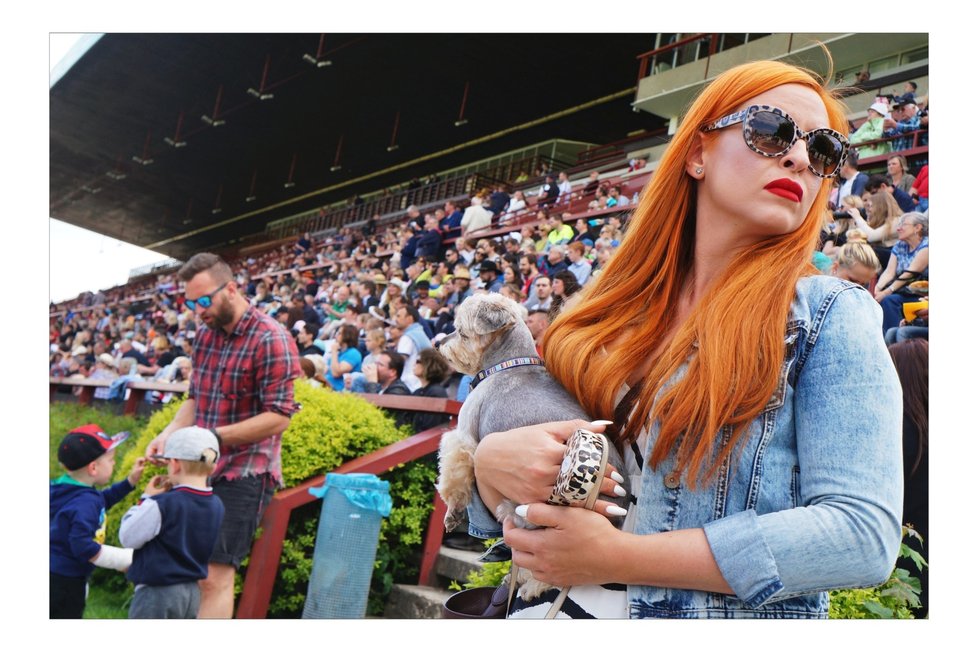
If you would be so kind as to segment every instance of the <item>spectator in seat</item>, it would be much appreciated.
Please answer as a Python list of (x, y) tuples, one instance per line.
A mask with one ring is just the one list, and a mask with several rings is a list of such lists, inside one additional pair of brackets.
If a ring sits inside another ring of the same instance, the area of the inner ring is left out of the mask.
[[(447, 390), (443, 383), (451, 376), (452, 370), (448, 362), (437, 349), (431, 348), (422, 351), (414, 365), (414, 373), (419, 379), (421, 384), (419, 388), (413, 392), (414, 396), (441, 398), (448, 398)], [(412, 421), (415, 432), (422, 432), (448, 421), (449, 417), (443, 413), (431, 412), (415, 412)]]
[(483, 206), (483, 202), (482, 198), (478, 196), (473, 196), (470, 205), (464, 212), (461, 222), (461, 233), (463, 238), (467, 238), (470, 233), (490, 226), (492, 220), (493, 214)]
[(434, 214), (430, 213), (424, 217), (424, 230), (418, 241), (415, 253), (418, 258), (423, 257), (428, 260), (438, 257), (442, 243), (442, 236), (439, 226), (438, 218)]
[(526, 207), (526, 200), (523, 192), (517, 189), (510, 198), (506, 212), (500, 217), (500, 224), (503, 224), (512, 220), (516, 213), (522, 210)]
[(565, 260), (565, 245), (554, 245), (547, 252), (542, 271), (544, 273), (552, 278), (556, 273), (567, 270), (567, 264)]
[(585, 245), (581, 242), (572, 242), (567, 247), (567, 257), (569, 261), (567, 268), (575, 277), (578, 283), (583, 286), (587, 281), (591, 272), (591, 264), (585, 257)]
[(582, 190), (582, 195), (585, 196), (591, 195), (596, 192), (600, 185), (599, 178), (600, 174), (596, 169), (589, 174), (588, 182)]
[(569, 243), (573, 238), (575, 234), (574, 230), (572, 226), (563, 222), (562, 218), (556, 215), (552, 215), (547, 218), (547, 225), (549, 229), (546, 240), (545, 251), (548, 251), (556, 245), (563, 245)]
[(889, 329), (898, 326), (903, 318), (903, 304), (918, 300), (917, 296), (911, 294), (905, 289), (911, 282), (928, 278), (929, 254), (928, 217), (912, 211), (900, 217), (896, 228), (898, 241), (893, 247), (886, 267), (880, 277), (877, 285), (875, 297), (883, 309), (883, 334)]
[(504, 282), (501, 276), (501, 271), (494, 260), (486, 260), (479, 266), (479, 275), (485, 289), (490, 292), (499, 292)]
[(560, 191), (552, 174), (547, 174), (545, 180), (538, 193), (538, 204), (542, 206), (548, 206), (554, 203), (558, 198)]
[[(867, 118), (862, 124), (849, 138), (851, 144), (856, 147), (861, 143), (878, 140), (884, 137), (884, 120), (889, 114), (889, 108), (883, 102), (875, 102), (867, 109)], [(860, 158), (870, 157), (885, 154), (892, 150), (889, 142), (883, 142), (864, 146), (858, 148)]]
[(526, 323), (534, 340), (535, 347), (538, 356), (542, 357), (542, 344), (544, 336), (550, 324), (549, 309), (538, 308), (528, 312)]
[(838, 249), (847, 242), (847, 233), (855, 227), (852, 218), (848, 214), (848, 209), (855, 209), (859, 211), (864, 211), (864, 205), (861, 198), (853, 195), (847, 195), (842, 201), (842, 206), (838, 212), (847, 215), (843, 217), (834, 215), (827, 226), (832, 227), (822, 231), (820, 251), (828, 256), (833, 257), (837, 254)]
[(882, 191), (891, 194), (902, 212), (911, 212), (916, 208), (911, 196), (902, 190), (893, 186), (884, 175), (873, 175), (867, 183), (865, 190), (874, 196)]
[(571, 184), (569, 180), (568, 176), (566, 172), (560, 172), (558, 175), (557, 185), (558, 185), (559, 196), (567, 195), (571, 195)]
[(866, 184), (869, 179), (868, 175), (858, 170), (858, 162), (859, 158), (856, 153), (851, 150), (840, 169), (840, 176), (843, 180), (838, 193), (837, 206), (841, 204), (842, 199), (850, 194), (861, 198)]
[(541, 310), (549, 311), (553, 301), (552, 290), (552, 280), (547, 276), (539, 273), (534, 282), (534, 286), (535, 296), (530, 296), (524, 304), (528, 311)]
[(496, 185), (494, 192), (489, 196), (488, 209), (494, 216), (498, 216), (502, 213), (506, 211), (510, 201), (510, 196), (507, 191), (506, 184), (501, 183)]
[(570, 297), (579, 291), (581, 287), (573, 273), (566, 269), (551, 275), (554, 299), (551, 305), (550, 312), (551, 321), (558, 316)]
[(358, 329), (350, 324), (345, 324), (340, 328), (338, 336), (333, 342), (327, 358), (327, 371), (325, 377), (330, 386), (336, 391), (342, 391), (344, 387), (344, 374), (361, 371), (362, 356), (358, 348)]
[[(609, 190), (609, 206), (625, 207), (629, 204), (630, 200), (621, 194), (621, 185), (614, 185)], [(610, 203), (613, 200), (614, 204)]]
[(913, 183), (911, 189), (911, 194), (917, 201), (915, 212), (927, 213), (929, 206), (929, 194), (928, 167), (930, 166), (925, 165), (920, 169), (916, 179)]
[(889, 256), (889, 250), (897, 241), (896, 226), (902, 212), (891, 194), (884, 192), (878, 192), (875, 196), (866, 191), (863, 196), (868, 219), (864, 219), (858, 210), (851, 209), (848, 211), (858, 230), (865, 234), (868, 242), (873, 244), (879, 258), (881, 266), (886, 267)]
[(421, 351), (432, 347), (431, 342), (421, 324), (421, 317), (416, 308), (409, 305), (402, 305), (395, 311), (395, 323), (402, 333), (397, 343), (397, 352), (406, 358), (401, 377), (408, 389), (412, 392), (420, 386), (420, 381), (413, 373), (414, 364)]
[[(96, 359), (95, 368), (89, 376), (90, 379), (97, 380), (105, 380), (112, 381), (118, 378), (115, 359), (109, 353), (102, 353)], [(94, 399), (108, 399), (110, 387), (97, 387), (94, 392)]]
[(878, 259), (873, 249), (868, 244), (861, 242), (850, 242), (839, 247), (835, 261), (832, 263), (829, 274), (867, 288), (881, 271)]
[(909, 165), (905, 157), (901, 155), (894, 155), (889, 158), (887, 164), (887, 176), (889, 185), (895, 189), (898, 189), (910, 195), (913, 183), (917, 177), (909, 173)]
[[(910, 149), (914, 146), (914, 139), (912, 132), (922, 129), (921, 121), (922, 117), (918, 106), (914, 103), (909, 102), (901, 105), (894, 105), (891, 118), (884, 122), (884, 137), (890, 137), (903, 136), (893, 141), (893, 148), (898, 151)], [(921, 146), (927, 145), (927, 134), (925, 132), (920, 134), (917, 144)]]

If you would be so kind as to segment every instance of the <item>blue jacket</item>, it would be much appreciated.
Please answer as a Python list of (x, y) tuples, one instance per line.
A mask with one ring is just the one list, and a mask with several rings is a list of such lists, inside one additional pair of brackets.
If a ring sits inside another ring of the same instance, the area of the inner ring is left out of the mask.
[(123, 480), (102, 491), (75, 481), (66, 475), (50, 483), (50, 515), (49, 546), (50, 572), (69, 577), (88, 577), (95, 568), (89, 560), (98, 554), (105, 539), (106, 509), (110, 508), (133, 489), (127, 480)]
[[(867, 291), (834, 277), (817, 276), (800, 279), (785, 331), (786, 358), (778, 387), (764, 412), (749, 426), (742, 449), (729, 470), (709, 486), (696, 491), (666, 479), (676, 462), (671, 456), (656, 468), (643, 467), (634, 533), (644, 534), (703, 527), (717, 565), (736, 595), (646, 586), (628, 586), (629, 617), (698, 618), (827, 618), (827, 589), (876, 585), (886, 580), (894, 564), (901, 540), (902, 472), (901, 450), (902, 400), (899, 380), (880, 334), (881, 309)], [(500, 536), (500, 527), (477, 497), (469, 507), (470, 533), (478, 536)], [(647, 460), (659, 428), (652, 422), (645, 456)], [(686, 372), (682, 367), (673, 382)]]

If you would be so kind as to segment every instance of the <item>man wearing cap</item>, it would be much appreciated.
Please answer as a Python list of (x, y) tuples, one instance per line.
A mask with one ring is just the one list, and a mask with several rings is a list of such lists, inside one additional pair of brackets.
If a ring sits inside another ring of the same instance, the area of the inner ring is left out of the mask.
[(479, 270), (479, 275), (485, 289), (490, 292), (499, 292), (504, 283), (500, 270), (493, 260), (486, 260), (481, 263)]
[(93, 488), (109, 481), (114, 470), (115, 450), (130, 434), (125, 432), (110, 437), (96, 424), (87, 424), (73, 430), (64, 437), (58, 447), (58, 459), (66, 473), (50, 484), (50, 518), (49, 541), (50, 618), (81, 618), (84, 610), (87, 590), (87, 581), (96, 566), (121, 571), (128, 569), (132, 559), (132, 550), (105, 545), (105, 512), (139, 484), (146, 458), (138, 458), (127, 478), (102, 491)]
[[(914, 132), (921, 129), (921, 116), (918, 106), (912, 101), (901, 99), (899, 102), (895, 101), (892, 111), (892, 116), (884, 121), (884, 129), (883, 136), (888, 137), (893, 137)], [(909, 135), (893, 141), (893, 148), (898, 151), (913, 148), (913, 136)], [(927, 144), (927, 133), (921, 133), (918, 143), (922, 146)]]
[(215, 494), (220, 497), (226, 509), (218, 542), (209, 565), (207, 579), (201, 582), (200, 617), (232, 617), (235, 571), (249, 553), (254, 532), (276, 487), (281, 485), (281, 436), (297, 407), (294, 400), (293, 381), (302, 375), (295, 341), (281, 325), (252, 307), (233, 279), (228, 265), (215, 254), (201, 253), (192, 257), (178, 272), (185, 285), (186, 304), (203, 324), (195, 339), (189, 395), (167, 427), (148, 446), (147, 455), (162, 454), (167, 440), (175, 430), (192, 425), (214, 430), (221, 439), (221, 456), (210, 479)]

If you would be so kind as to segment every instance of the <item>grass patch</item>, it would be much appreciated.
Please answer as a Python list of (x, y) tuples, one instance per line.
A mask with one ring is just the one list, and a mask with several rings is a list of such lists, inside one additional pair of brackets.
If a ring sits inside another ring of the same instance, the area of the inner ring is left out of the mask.
[[(88, 619), (127, 619), (132, 590), (122, 592), (114, 590), (99, 582), (98, 578), (94, 574), (89, 583), (89, 591), (83, 618)], [(95, 573), (106, 572), (118, 573), (116, 571), (109, 571), (102, 569), (96, 569)]]

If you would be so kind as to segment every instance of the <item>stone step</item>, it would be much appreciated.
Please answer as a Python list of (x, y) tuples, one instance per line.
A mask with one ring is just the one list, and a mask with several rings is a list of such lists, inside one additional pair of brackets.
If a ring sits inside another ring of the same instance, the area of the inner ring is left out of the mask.
[(453, 593), (449, 590), (424, 586), (400, 584), (393, 584), (384, 613), (384, 619), (438, 619), (442, 617), (442, 604)]
[(460, 550), (442, 546), (435, 564), (435, 573), (446, 580), (454, 580), (461, 584), (467, 581), (469, 572), (481, 569), (482, 563), (477, 560), (481, 553), (472, 551)]

